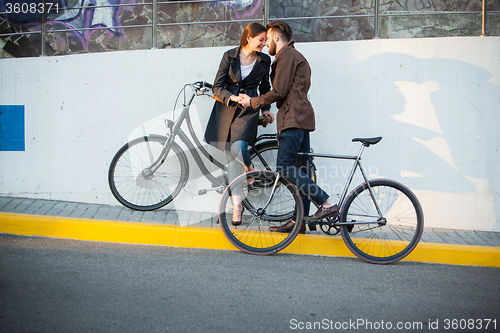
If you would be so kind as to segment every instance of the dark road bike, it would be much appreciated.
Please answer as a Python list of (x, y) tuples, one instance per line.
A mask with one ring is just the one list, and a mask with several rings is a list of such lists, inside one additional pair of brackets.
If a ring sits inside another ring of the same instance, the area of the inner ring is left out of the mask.
[[(417, 198), (409, 188), (395, 181), (387, 179), (368, 179), (361, 164), (361, 156), (365, 148), (378, 143), (383, 138), (355, 138), (352, 142), (361, 142), (361, 148), (356, 156), (350, 156), (310, 153), (302, 154), (310, 157), (353, 160), (354, 164), (339, 199), (340, 214), (320, 221), (309, 222), (319, 226), (324, 233), (331, 235), (341, 233), (344, 242), (353, 254), (369, 263), (388, 264), (401, 260), (411, 253), (419, 242), (423, 231), (424, 217), (421, 206)], [(269, 254), (277, 252), (291, 244), (298, 234), (303, 215), (302, 201), (297, 188), (281, 175), (272, 171), (253, 171), (240, 176), (228, 185), (223, 194), (219, 210), (219, 219), (223, 232), (233, 245), (245, 252), (253, 254)], [(233, 210), (232, 197), (233, 193), (241, 194), (246, 202), (241, 225), (235, 227), (231, 223)], [(290, 233), (269, 232), (269, 227), (282, 225), (291, 220), (298, 222)], [(348, 192), (357, 169), (361, 172), (364, 182)], [(249, 179), (255, 179), (251, 185), (247, 185)]]

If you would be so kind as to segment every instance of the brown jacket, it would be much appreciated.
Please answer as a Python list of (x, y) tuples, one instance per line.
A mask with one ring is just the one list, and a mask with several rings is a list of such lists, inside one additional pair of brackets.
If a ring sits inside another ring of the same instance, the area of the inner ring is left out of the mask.
[(311, 82), (311, 70), (309, 64), (302, 54), (295, 49), (293, 40), (291, 41), (279, 51), (272, 65), (271, 78), (272, 90), (260, 96), (251, 98), (251, 104), (254, 109), (258, 109), (276, 102), (279, 110), (276, 117), (278, 133), (289, 128), (298, 128), (313, 131), (315, 130), (315, 116), (313, 108), (307, 97)]

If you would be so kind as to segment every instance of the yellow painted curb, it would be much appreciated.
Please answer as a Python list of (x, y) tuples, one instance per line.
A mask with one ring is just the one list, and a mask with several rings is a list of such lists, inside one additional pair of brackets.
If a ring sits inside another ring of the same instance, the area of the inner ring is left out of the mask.
[(459, 265), (487, 266), (488, 267), (500, 267), (500, 248), (491, 246), (481, 246), (450, 244), (441, 244), (420, 242), (416, 248), (405, 260), (411, 261), (435, 263)]
[(90, 220), (71, 218), (7, 213), (0, 213), (0, 232), (4, 233), (29, 236), (35, 236), (107, 242), (155, 245), (217, 249), (235, 249), (233, 245), (226, 239), (221, 230), (210, 228), (179, 227), (175, 226), (144, 223), (117, 222), (104, 220)]
[[(227, 239), (220, 228), (184, 227), (146, 223), (119, 222), (99, 220), (90, 220), (71, 218), (7, 213), (0, 213), (0, 233), (33, 236), (107, 242), (158, 245), (177, 247), (199, 248), (225, 250), (237, 250)], [(432, 263), (500, 267), (500, 248), (494, 247), (427, 243), (421, 242), (417, 247), (405, 260)], [(293, 254), (355, 257), (345, 245), (341, 237), (337, 237), (318, 235), (299, 235), (295, 241), (281, 252)]]

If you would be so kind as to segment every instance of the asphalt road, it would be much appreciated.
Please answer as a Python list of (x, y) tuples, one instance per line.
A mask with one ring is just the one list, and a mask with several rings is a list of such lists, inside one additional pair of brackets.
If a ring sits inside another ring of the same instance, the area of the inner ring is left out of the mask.
[(367, 264), (358, 259), (278, 254), (264, 257), (248, 255), (237, 251), (221, 251), (118, 244), (0, 235), (0, 332), (270, 332), (318, 331), (345, 332), (471, 332), (500, 331), (500, 269), (403, 262), (385, 266)]

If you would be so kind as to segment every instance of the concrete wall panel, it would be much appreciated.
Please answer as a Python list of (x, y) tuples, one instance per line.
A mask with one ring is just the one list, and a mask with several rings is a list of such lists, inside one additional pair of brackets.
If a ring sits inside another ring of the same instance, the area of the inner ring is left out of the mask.
[[(427, 227), (436, 227), (500, 231), (500, 179), (497, 171), (500, 160), (496, 128), (500, 122), (498, 107), (500, 103), (500, 37), (453, 37), (439, 38), (310, 43), (295, 44), (310, 62), (313, 74), (310, 99), (316, 111), (317, 129), (312, 136), (312, 146), (316, 152), (352, 155), (357, 153), (358, 145), (350, 142), (353, 137), (383, 136), (382, 142), (365, 151), (363, 162), (371, 177), (383, 177), (398, 180), (415, 191), (423, 205)], [(228, 47), (128, 51), (55, 57), (4, 59), (0, 60), (0, 105), (23, 105), (25, 112), (25, 151), (0, 151), (0, 194), (22, 197), (55, 199), (108, 204), (117, 204), (107, 185), (108, 166), (116, 151), (127, 141), (147, 133), (165, 134), (163, 119), (174, 116), (173, 106), (178, 93), (184, 83), (200, 80), (213, 81), (222, 54)], [(170, 208), (216, 212), (220, 195), (213, 193), (203, 197), (197, 195), (198, 189), (210, 186), (191, 160), (190, 183)], [(340, 192), (350, 167), (350, 162), (316, 159), (320, 185), (335, 198)], [(195, 99), (192, 117), (197, 132), (202, 136), (213, 102), (205, 96)], [(225, 157), (221, 152), (210, 150), (219, 157)]]

